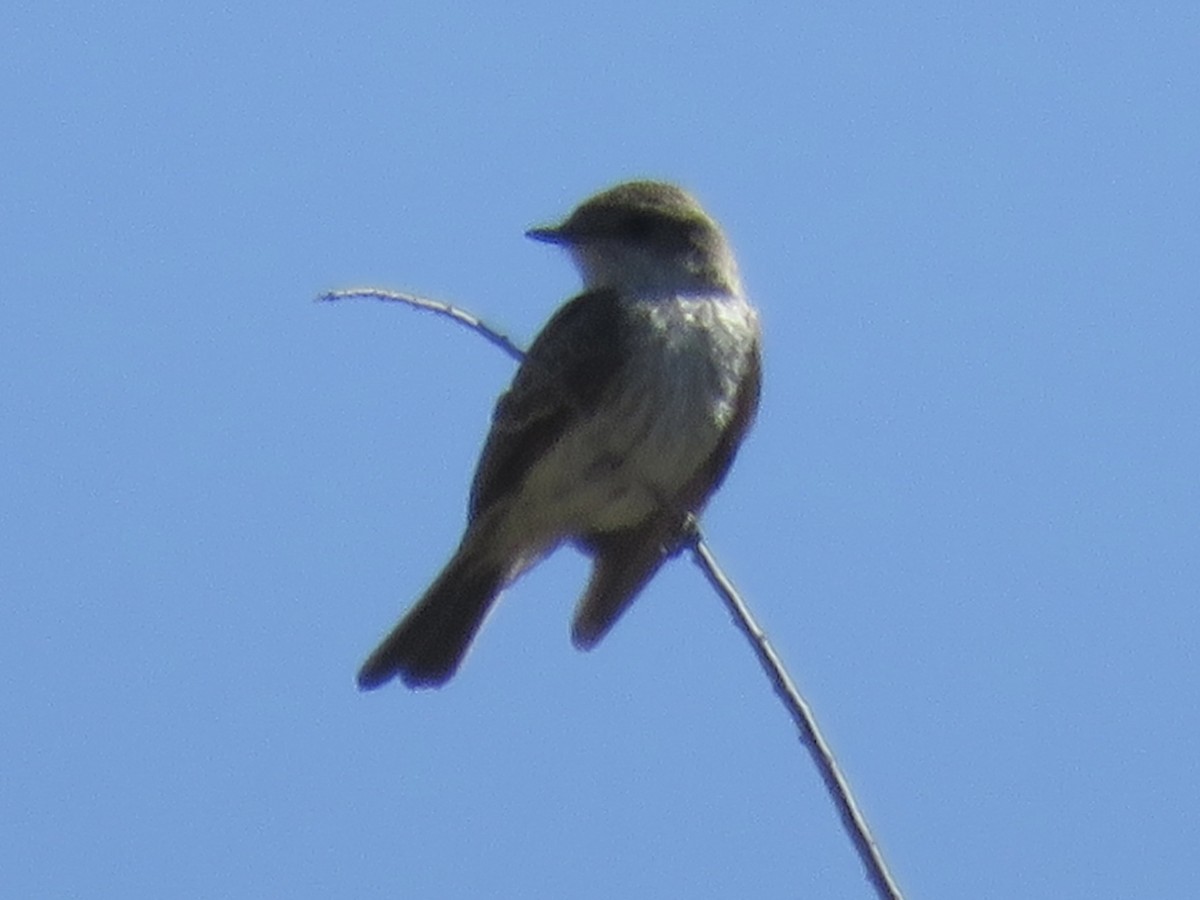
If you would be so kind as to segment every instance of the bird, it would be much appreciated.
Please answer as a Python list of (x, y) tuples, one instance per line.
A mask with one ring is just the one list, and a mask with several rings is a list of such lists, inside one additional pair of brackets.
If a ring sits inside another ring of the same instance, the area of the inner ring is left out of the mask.
[(361, 690), (374, 689), (398, 677), (411, 688), (440, 687), (454, 675), (500, 593), (559, 546), (571, 545), (593, 559), (590, 578), (575, 611), (570, 637), (579, 649), (591, 649), (604, 637), (666, 560), (680, 549), (709, 498), (723, 481), (755, 417), (761, 390), (761, 332), (758, 315), (743, 289), (733, 252), (722, 230), (688, 191), (664, 181), (637, 180), (620, 183), (584, 200), (560, 223), (526, 231), (527, 237), (564, 248), (581, 274), (583, 291), (560, 307), (532, 342), (509, 387), (498, 400), (470, 490), (466, 528), (458, 548), (433, 583), (363, 664), (356, 679)]

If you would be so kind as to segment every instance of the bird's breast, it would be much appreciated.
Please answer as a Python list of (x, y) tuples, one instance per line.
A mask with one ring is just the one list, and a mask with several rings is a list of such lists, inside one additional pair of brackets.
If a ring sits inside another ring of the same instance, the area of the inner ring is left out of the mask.
[(602, 409), (608, 408), (611, 432), (605, 442), (613, 453), (624, 457), (624, 466), (648, 484), (668, 491), (680, 485), (708, 460), (732, 420), (738, 389), (746, 374), (757, 335), (757, 322), (752, 308), (742, 297), (687, 297), (631, 302), (628, 342), (630, 354)]
[(622, 360), (606, 377), (607, 382), (591, 412), (568, 428), (530, 471), (517, 502), (517, 518), (550, 534), (616, 530), (640, 523), (655, 510), (678, 501), (684, 488), (709, 461), (733, 421), (738, 390), (753, 363), (759, 329), (753, 308), (742, 297), (689, 297), (625, 301), (621, 331)]

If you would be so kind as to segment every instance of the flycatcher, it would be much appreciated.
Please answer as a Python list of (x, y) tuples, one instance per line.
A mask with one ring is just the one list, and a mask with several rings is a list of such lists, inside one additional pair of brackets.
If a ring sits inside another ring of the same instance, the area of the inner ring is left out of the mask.
[(724, 478), (755, 415), (760, 393), (760, 334), (757, 315), (743, 292), (733, 254), (719, 227), (687, 192), (663, 182), (636, 181), (620, 184), (581, 203), (562, 224), (529, 230), (528, 237), (565, 247), (583, 277), (583, 292), (558, 310), (532, 344), (508, 391), (500, 397), (471, 489), (466, 532), (457, 551), (430, 588), (366, 661), (357, 677), (362, 690), (378, 687), (397, 675), (411, 687), (440, 686), (454, 674), (498, 594), (562, 543), (570, 543), (593, 558), (592, 575), (575, 613), (571, 638), (581, 650), (594, 647), (685, 537), (691, 517), (698, 514)]

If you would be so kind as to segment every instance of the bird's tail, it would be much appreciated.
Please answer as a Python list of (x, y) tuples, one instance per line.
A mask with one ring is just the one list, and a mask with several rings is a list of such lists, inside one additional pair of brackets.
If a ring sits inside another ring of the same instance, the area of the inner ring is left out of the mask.
[(442, 685), (455, 673), (489, 609), (508, 581), (506, 566), (489, 559), (472, 547), (468, 541), (459, 550), (431, 587), (374, 651), (360, 669), (357, 679), (359, 687), (364, 690), (376, 688), (398, 675), (409, 687), (436, 687)]
[(578, 603), (572, 628), (572, 640), (579, 649), (590, 650), (603, 638), (666, 559), (671, 551), (663, 537), (669, 533), (662, 523), (654, 521), (650, 525), (605, 535), (592, 535), (588, 542), (594, 556), (593, 573), (586, 591)]

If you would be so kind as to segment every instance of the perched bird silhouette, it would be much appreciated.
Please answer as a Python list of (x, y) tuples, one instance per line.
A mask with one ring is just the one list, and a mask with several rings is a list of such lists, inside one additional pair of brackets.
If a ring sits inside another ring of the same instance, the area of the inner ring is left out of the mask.
[(606, 634), (637, 594), (686, 536), (690, 523), (723, 480), (756, 413), (760, 389), (760, 332), (756, 313), (743, 292), (734, 257), (719, 227), (686, 191), (664, 182), (634, 181), (618, 185), (584, 201), (559, 225), (529, 230), (530, 238), (564, 246), (581, 272), (585, 289), (555, 313), (531, 345), (508, 391), (500, 397), (471, 489), (467, 529), (456, 552), (433, 584), (365, 662), (357, 678), (361, 689), (376, 688), (398, 675), (410, 687), (440, 686), (454, 674), (497, 596), (518, 577), (564, 542), (593, 557), (592, 575), (575, 613), (571, 637), (579, 648), (590, 649)]

